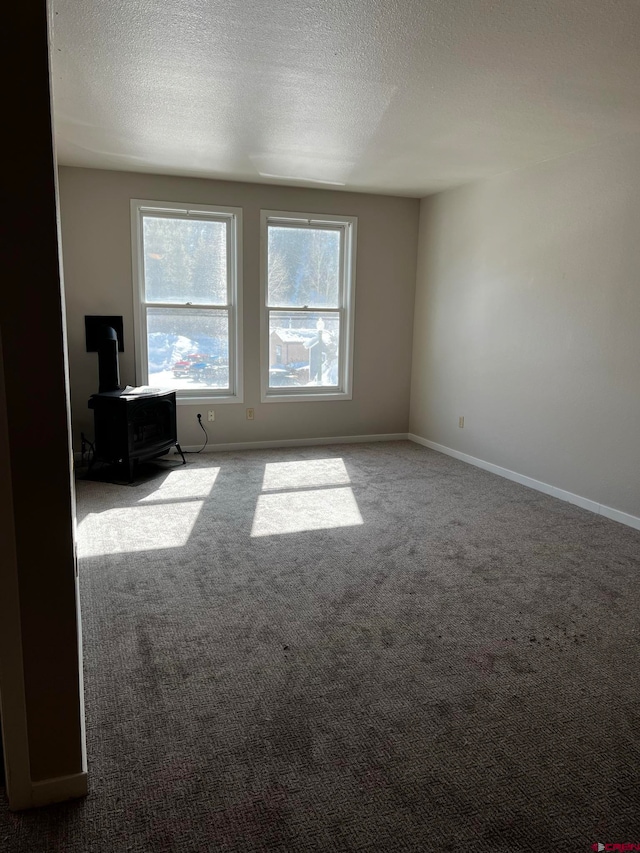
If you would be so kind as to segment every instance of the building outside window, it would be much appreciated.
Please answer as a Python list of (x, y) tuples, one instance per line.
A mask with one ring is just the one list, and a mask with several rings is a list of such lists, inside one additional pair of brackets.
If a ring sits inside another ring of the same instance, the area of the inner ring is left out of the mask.
[(241, 209), (137, 200), (131, 202), (132, 218), (133, 269), (138, 298), (134, 300), (136, 320), (136, 363), (138, 384), (175, 389), (179, 400), (201, 401), (210, 398), (218, 402), (242, 402), (241, 293)]
[(262, 402), (282, 400), (297, 401), (351, 399), (353, 347), (356, 236), (356, 217), (262, 211)]

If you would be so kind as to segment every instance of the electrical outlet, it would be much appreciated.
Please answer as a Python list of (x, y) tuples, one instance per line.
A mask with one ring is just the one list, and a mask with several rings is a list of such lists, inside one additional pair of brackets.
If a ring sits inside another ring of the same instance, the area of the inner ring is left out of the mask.
[(464, 416), (460, 416), (459, 419), (459, 428), (464, 428)]
[(215, 411), (213, 410), (208, 410), (208, 421), (211, 422), (215, 421)]
[(247, 408), (246, 411), (246, 416), (247, 420), (254, 420), (254, 409), (252, 408)]

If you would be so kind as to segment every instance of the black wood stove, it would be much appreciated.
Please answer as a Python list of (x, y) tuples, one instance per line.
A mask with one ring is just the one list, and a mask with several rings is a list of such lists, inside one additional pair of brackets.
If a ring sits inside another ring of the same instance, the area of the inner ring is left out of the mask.
[(97, 330), (99, 369), (99, 392), (91, 396), (88, 406), (93, 409), (95, 434), (94, 453), (91, 465), (98, 459), (108, 463), (124, 465), (131, 483), (136, 463), (164, 455), (173, 447), (177, 448), (185, 465), (186, 460), (177, 440), (176, 405), (175, 391), (155, 391), (151, 393), (132, 393), (119, 387), (118, 345), (117, 334), (113, 327), (103, 325)]
[(175, 446), (186, 464), (185, 458), (177, 439), (176, 412), (176, 391), (164, 391), (147, 394), (129, 394), (118, 390), (94, 394), (89, 401), (89, 406), (94, 412), (95, 445), (95, 457), (109, 463), (121, 463), (125, 466), (129, 481), (133, 480), (134, 469), (137, 462), (159, 457)]

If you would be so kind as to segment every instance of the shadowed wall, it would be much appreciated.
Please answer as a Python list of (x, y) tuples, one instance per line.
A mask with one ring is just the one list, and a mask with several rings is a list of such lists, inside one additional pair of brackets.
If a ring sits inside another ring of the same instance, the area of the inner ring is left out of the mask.
[[(640, 516), (640, 442), (637, 435), (640, 418), (640, 246), (637, 223), (640, 218), (640, 147), (637, 140), (601, 147), (431, 197), (422, 201), (414, 337), (410, 431), (430, 440), (633, 515)], [(458, 429), (458, 416), (465, 416), (465, 429)]]
[[(2, 442), (2, 479), (7, 487), (1, 490), (3, 555), (13, 551), (16, 558), (3, 561), (2, 572), (16, 576), (18, 586), (31, 782), (82, 772), (82, 738), (79, 681), (78, 628), (75, 592), (74, 498), (71, 478), (67, 389), (61, 283), (59, 264), (55, 174), (51, 129), (46, 2), (7, 8), (11, 39), (20, 39), (21, 86), (10, 86), (9, 109), (20, 112), (12, 97), (30, 106), (22, 115), (20, 132), (11, 135), (5, 189), (11, 201), (11, 216), (5, 224), (5, 282), (0, 312), (0, 324), (7, 440)], [(5, 656), (2, 672), (10, 671), (16, 661)], [(3, 705), (15, 698), (4, 692)]]

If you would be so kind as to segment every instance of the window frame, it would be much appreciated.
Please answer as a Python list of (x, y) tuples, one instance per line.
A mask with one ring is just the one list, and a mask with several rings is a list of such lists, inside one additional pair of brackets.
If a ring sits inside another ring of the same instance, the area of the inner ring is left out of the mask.
[(150, 214), (161, 218), (200, 219), (227, 222), (227, 296), (229, 301), (226, 305), (212, 304), (188, 306), (192, 308), (207, 310), (227, 310), (229, 314), (229, 388), (217, 390), (213, 388), (175, 390), (177, 403), (183, 405), (206, 403), (243, 403), (242, 283), (242, 208), (217, 205), (170, 202), (140, 199), (131, 199), (131, 223), (135, 356), (136, 384), (148, 384), (147, 307), (186, 307), (186, 304), (150, 303), (146, 301), (144, 270), (143, 217)]
[[(356, 216), (268, 210), (261, 210), (260, 225), (260, 350), (261, 402), (306, 402), (351, 400), (353, 396), (353, 370), (357, 236), (357, 220)], [(270, 225), (296, 226), (341, 229), (339, 300), (338, 308), (311, 307), (307, 309), (289, 306), (268, 306), (268, 229)], [(293, 311), (313, 313), (336, 313), (340, 314), (339, 371), (339, 386), (300, 386), (269, 388), (269, 364), (270, 350), (269, 317), (272, 311)]]

